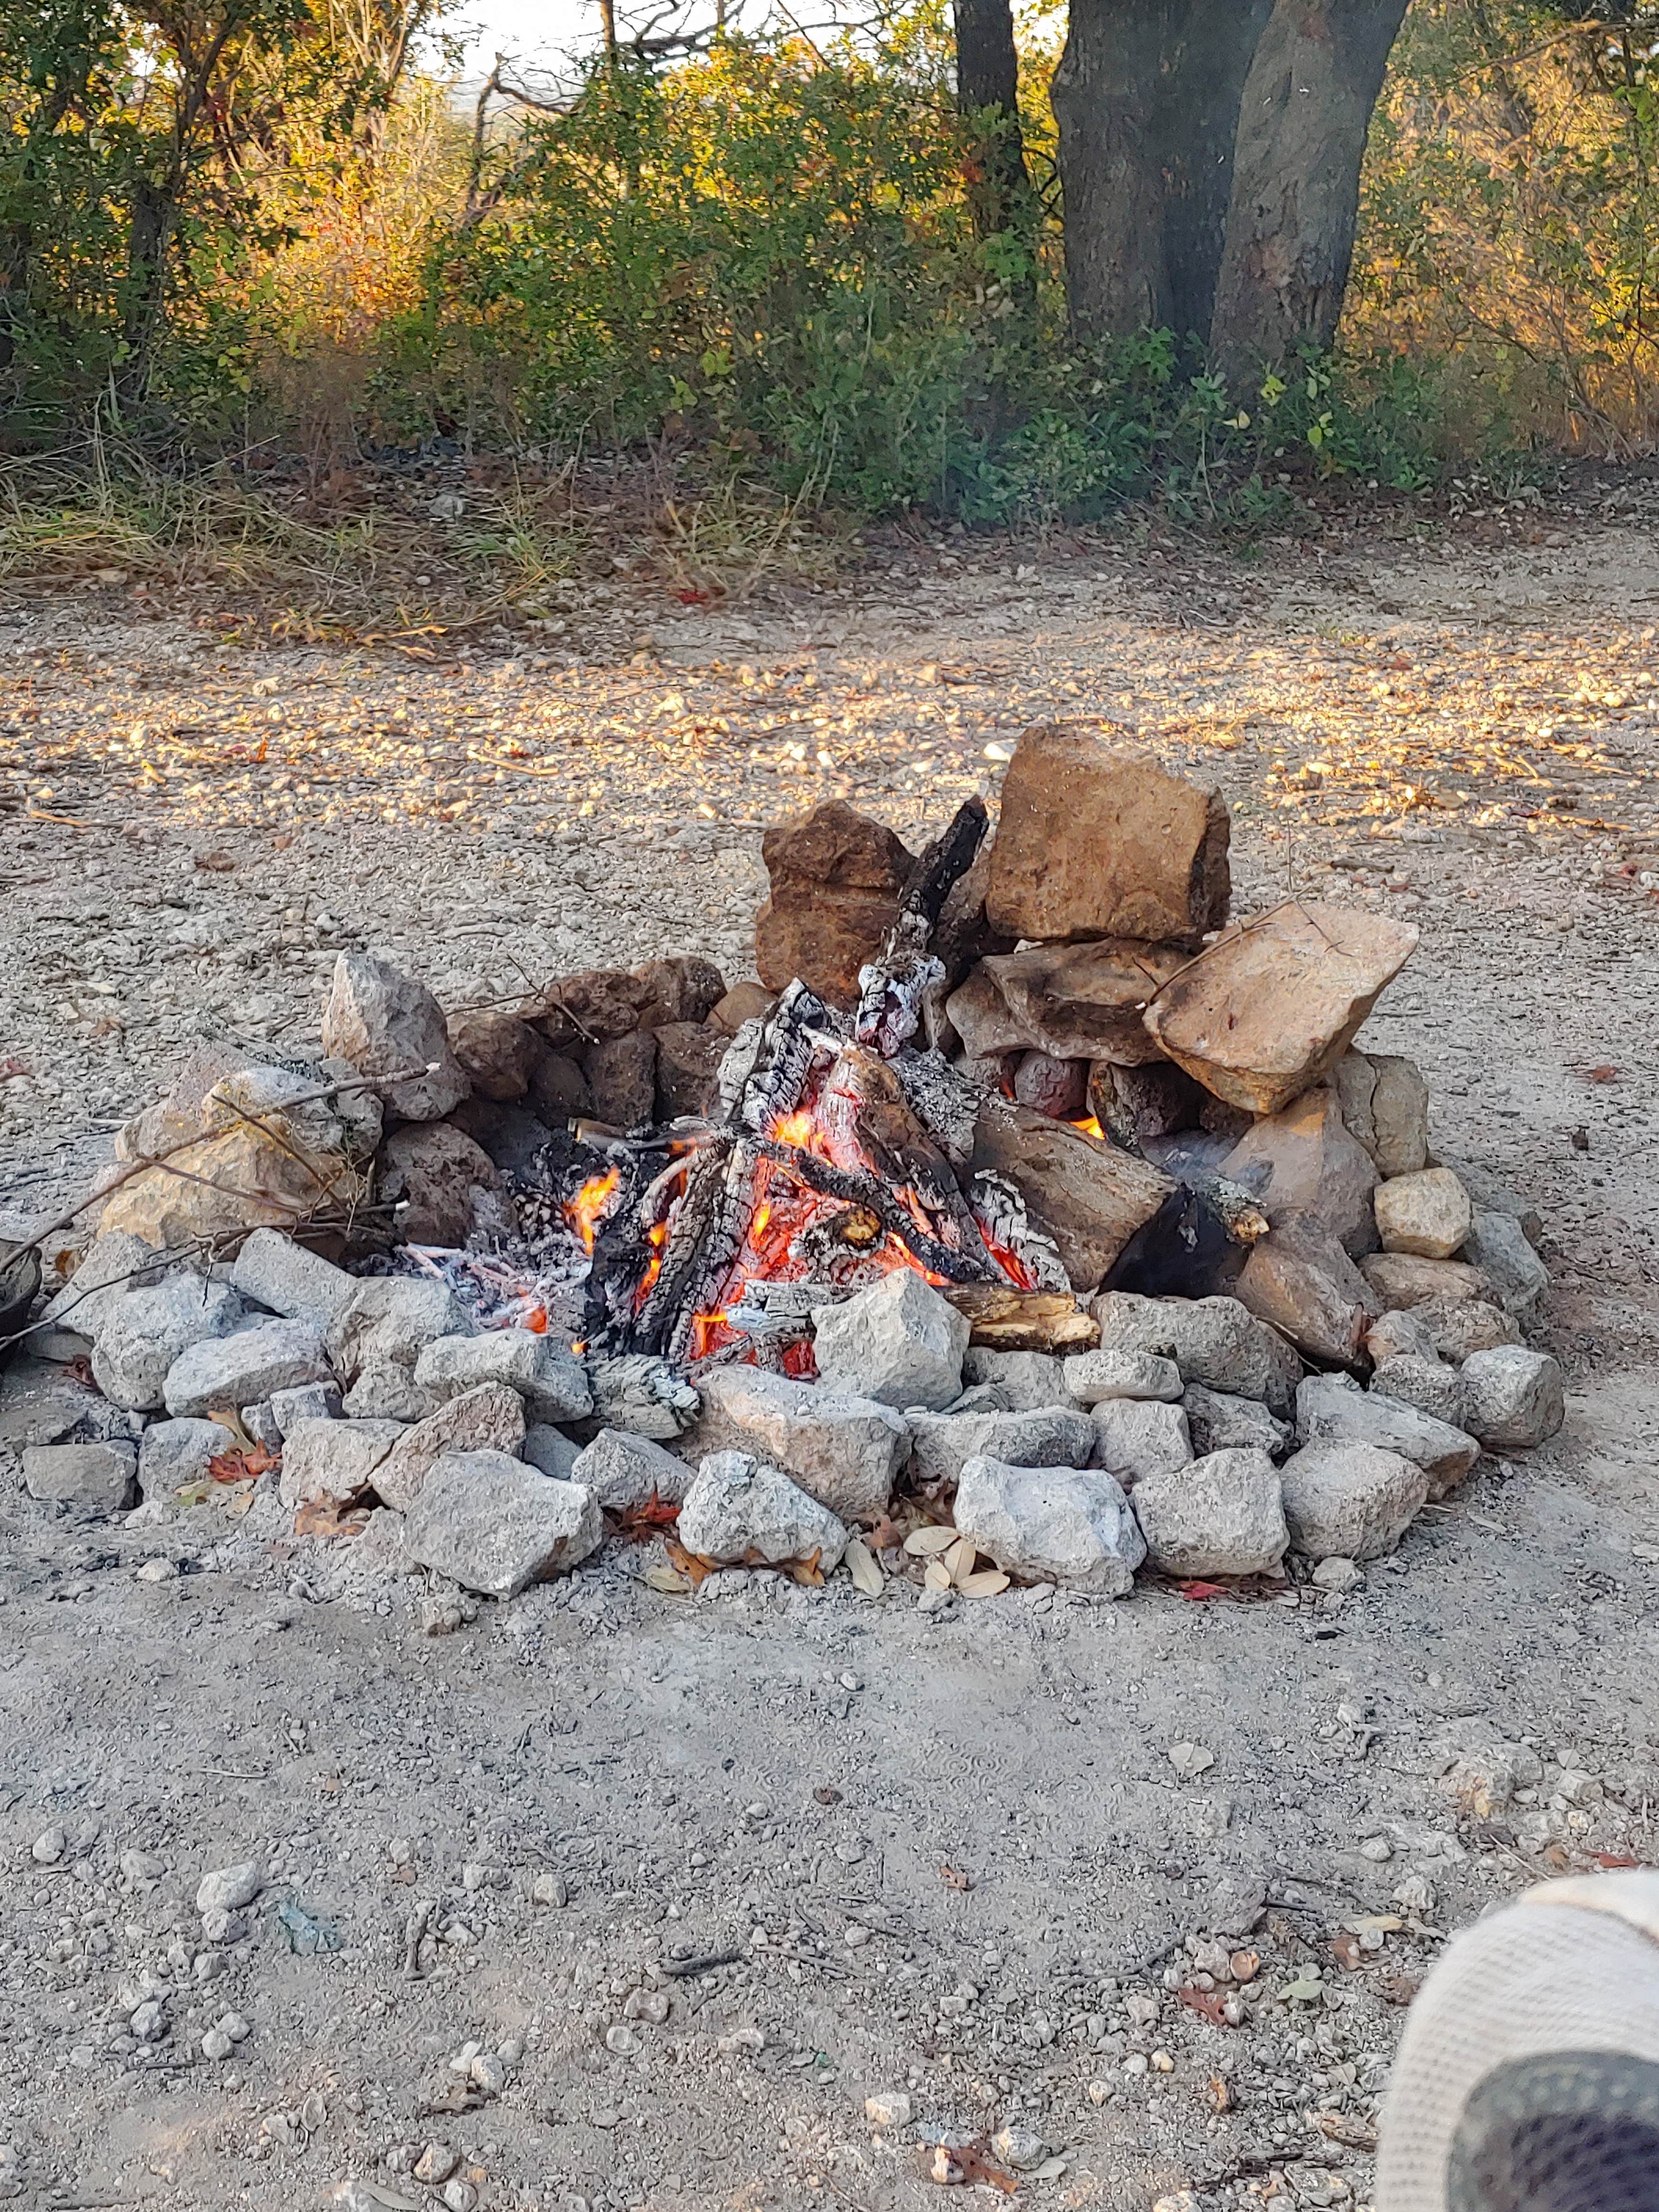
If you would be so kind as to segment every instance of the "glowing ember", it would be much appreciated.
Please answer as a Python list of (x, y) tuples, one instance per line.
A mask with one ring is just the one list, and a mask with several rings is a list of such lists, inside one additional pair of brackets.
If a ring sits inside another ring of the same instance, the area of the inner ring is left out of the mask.
[(567, 1224), (580, 1241), (586, 1254), (592, 1255), (598, 1227), (603, 1219), (620, 1181), (620, 1170), (615, 1168), (587, 1179), (562, 1209)]
[(818, 1131), (811, 1111), (801, 1109), (778, 1118), (772, 1126), (769, 1135), (779, 1144), (799, 1149), (816, 1149)]
[(1104, 1133), (1097, 1115), (1091, 1115), (1072, 1121), (1069, 1125), (1097, 1141), (1105, 1142)]

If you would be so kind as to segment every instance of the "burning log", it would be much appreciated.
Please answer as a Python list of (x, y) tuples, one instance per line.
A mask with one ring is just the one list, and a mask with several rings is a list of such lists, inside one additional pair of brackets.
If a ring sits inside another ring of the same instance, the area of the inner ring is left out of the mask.
[(975, 1171), (993, 1173), (1017, 1189), (1030, 1217), (1056, 1248), (1073, 1290), (1085, 1295), (1097, 1289), (1131, 1240), (1177, 1197), (1180, 1186), (1147, 1162), (1000, 1097), (987, 1098), (979, 1118), (973, 1164)]

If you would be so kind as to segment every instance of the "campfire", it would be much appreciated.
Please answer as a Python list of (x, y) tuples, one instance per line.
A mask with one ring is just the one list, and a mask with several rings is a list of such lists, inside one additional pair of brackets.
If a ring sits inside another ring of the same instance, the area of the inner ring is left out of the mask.
[(836, 802), (767, 834), (772, 894), (757, 922), (757, 979), (733, 986), (695, 956), (559, 978), (519, 1005), (443, 1015), (419, 984), (364, 955), (342, 954), (324, 1021), (325, 1059), (304, 1074), (208, 1051), (123, 1136), (99, 1189), (100, 1237), (70, 1283), (25, 1322), (50, 1224), (9, 1262), (13, 1328), (37, 1355), (86, 1363), (106, 1405), (33, 1445), (30, 1486), (71, 1504), (81, 1480), (123, 1504), (136, 1470), (149, 1508), (228, 1421), (245, 1481), (273, 1483), (310, 1532), (351, 1533), (380, 1506), (418, 1565), (498, 1595), (574, 1564), (600, 1540), (600, 1510), (678, 1527), (681, 1563), (849, 1564), (862, 1589), (911, 1565), (933, 1594), (989, 1595), (1013, 1576), (1121, 1595), (1144, 1561), (1169, 1576), (1283, 1588), (1287, 1557), (1333, 1601), (1488, 1448), (1535, 1443), (1559, 1420), (1559, 1372), (1520, 1337), (1546, 1283), (1519, 1200), (1431, 1157), (1425, 1085), (1412, 1063), (1355, 1048), (1360, 1024), (1417, 941), (1411, 927), (1349, 908), (1294, 902), (1232, 921), (1224, 803), (1094, 725), (1029, 732), (1008, 771), (998, 825), (971, 799), (921, 855)]

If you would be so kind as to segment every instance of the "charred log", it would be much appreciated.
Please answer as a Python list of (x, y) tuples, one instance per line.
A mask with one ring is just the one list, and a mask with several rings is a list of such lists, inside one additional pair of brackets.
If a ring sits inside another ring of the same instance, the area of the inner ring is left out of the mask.
[(878, 959), (861, 969), (854, 1035), (860, 1043), (874, 1047), (885, 1058), (892, 1058), (921, 1026), (927, 1000), (942, 994), (948, 977), (945, 964), (931, 951), (931, 941), (951, 890), (973, 866), (989, 824), (984, 801), (975, 797), (961, 806), (945, 832), (921, 856), (902, 896), (900, 915)]

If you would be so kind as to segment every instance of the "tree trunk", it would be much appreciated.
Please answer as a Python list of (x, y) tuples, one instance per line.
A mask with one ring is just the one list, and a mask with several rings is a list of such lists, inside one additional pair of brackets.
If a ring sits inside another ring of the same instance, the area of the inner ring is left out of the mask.
[(1206, 339), (1211, 325), (1233, 179), (1235, 142), (1244, 88), (1261, 37), (1272, 10), (1273, 0), (1204, 0), (1188, 9), (1170, 55), (1168, 74), (1171, 110), (1164, 129), (1167, 178), (1164, 229), (1170, 301), (1168, 323), (1177, 334)]
[(1362, 165), (1369, 125), (1407, 0), (1276, 0), (1246, 83), (1240, 112), (1226, 238), (1210, 337), (1214, 364), (1231, 378), (1243, 379), (1285, 362), (1304, 343), (1323, 349), (1334, 340), (1351, 264)]
[(1068, 294), (1073, 335), (1082, 341), (1148, 326), (1171, 326), (1179, 335), (1207, 334), (1231, 182), (1232, 153), (1240, 97), (1271, 0), (1073, 0), (1067, 42), (1053, 83), (1063, 189)]
[(1030, 188), (1018, 114), (1017, 56), (1010, 0), (954, 0), (958, 107), (963, 117), (978, 125), (968, 184), (968, 200), (976, 234), (981, 237), (1021, 228), (1027, 215)]
[(1161, 234), (1165, 185), (1162, 152), (1156, 125), (1161, 69), (1172, 14), (1187, 12), (1178, 0), (1072, 0), (1066, 42), (1053, 80), (1050, 94), (1058, 127), (1068, 307), (1073, 337), (1084, 343), (1167, 322), (1171, 304)]
[(147, 386), (154, 346), (165, 308), (167, 252), (176, 204), (170, 191), (142, 174), (135, 179), (128, 247), (127, 296), (123, 315), (124, 361), (115, 383), (121, 400), (129, 402), (142, 398)]

